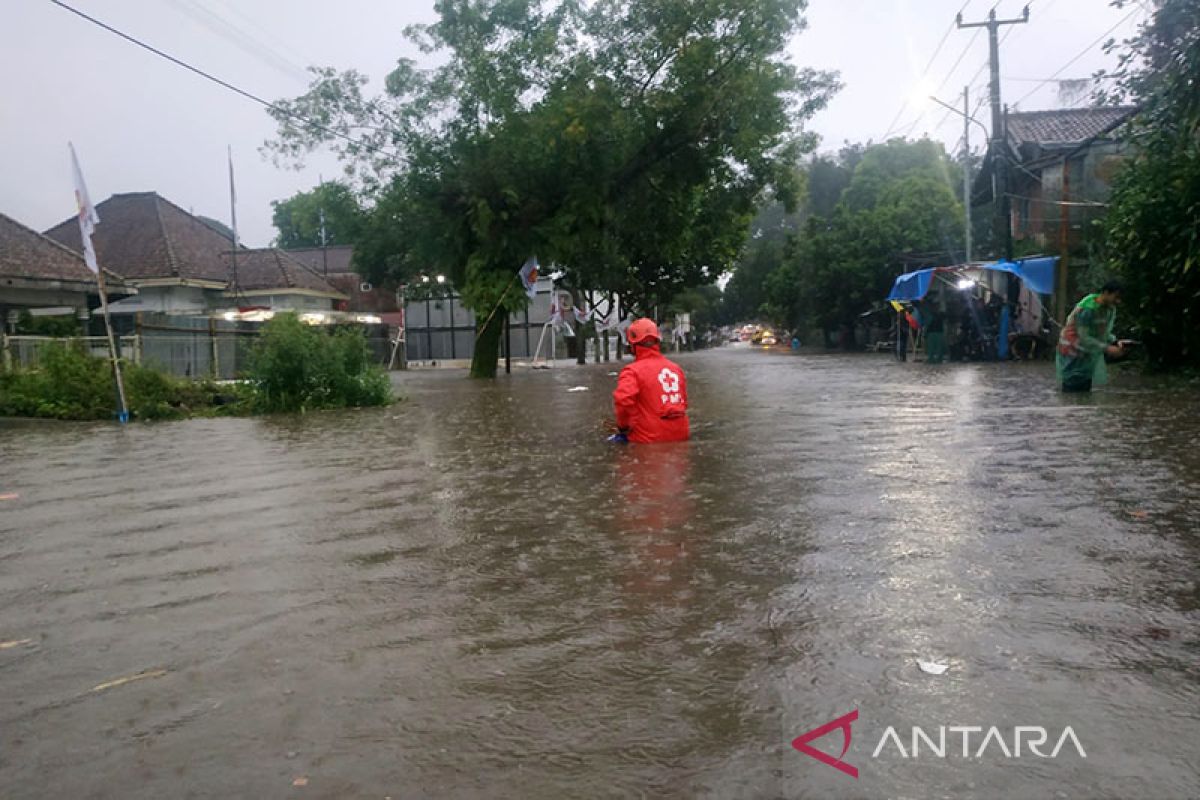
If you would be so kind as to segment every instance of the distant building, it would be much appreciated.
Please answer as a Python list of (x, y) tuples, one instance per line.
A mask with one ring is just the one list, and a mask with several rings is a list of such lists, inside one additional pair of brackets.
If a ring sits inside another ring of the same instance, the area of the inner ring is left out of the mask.
[(1009, 172), (1009, 191), (1011, 196), (1013, 239), (1029, 241), (1037, 249), (1058, 254), (1065, 234), (1069, 249), (1074, 250), (1082, 243), (1086, 225), (1103, 210), (1115, 174), (1127, 155), (1126, 145), (1113, 134), (1136, 110), (1128, 106), (1010, 113), (1007, 118), (1007, 140), (1011, 168)]
[(380, 316), (385, 323), (395, 326), (403, 324), (401, 299), (396, 288), (374, 285), (361, 276), (353, 267), (354, 248), (349, 245), (335, 245), (324, 248), (319, 247), (290, 249), (285, 252), (293, 258), (303, 263), (348, 298), (341, 310), (368, 313)]
[[(224, 292), (226, 305), (241, 305), (262, 306), (273, 310), (328, 311), (345, 302), (347, 297), (328, 282), (283, 250), (267, 248), (263, 249), (239, 249), (236, 255), (237, 291), (230, 285)], [(233, 253), (225, 252), (222, 257), (229, 270), (233, 269)]]
[[(99, 306), (98, 284), (95, 276), (87, 267), (81, 254), (49, 238), (5, 215), (0, 214), (0, 322), (12, 327), (21, 312), (64, 315), (71, 314), (82, 321), (87, 319), (91, 310)], [(118, 299), (137, 292), (106, 269), (106, 281), (110, 299)], [(77, 233), (79, 224), (73, 219)]]
[[(100, 264), (138, 289), (138, 295), (112, 305), (113, 314), (126, 315), (147, 312), (175, 315), (205, 315), (243, 303), (242, 294), (257, 304), (282, 310), (299, 308), (330, 310), (346, 297), (306, 267), (283, 256), (266, 256), (267, 251), (238, 248), (238, 286), (233, 286), (231, 241), (211, 225), (154, 192), (116, 194), (97, 205), (100, 221), (92, 238)], [(81, 248), (79, 226), (73, 217), (46, 232), (47, 236), (71, 248)]]

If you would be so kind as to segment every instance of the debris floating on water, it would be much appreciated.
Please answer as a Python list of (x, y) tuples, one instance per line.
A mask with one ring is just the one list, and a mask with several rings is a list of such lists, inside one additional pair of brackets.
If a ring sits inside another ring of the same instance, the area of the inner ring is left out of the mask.
[(4, 493), (0, 495), (0, 501), (10, 501), (19, 499), (20, 496), (19, 493)]
[(585, 392), (590, 389), (586, 386), (575, 386), (566, 390), (570, 393), (579, 392)]
[(97, 692), (123, 685), (132, 682), (140, 680), (160, 677), (167, 674), (167, 669), (156, 669), (147, 671), (133, 675), (119, 678), (99, 684), (91, 689), (92, 692)]
[(292, 783), (293, 787), (305, 787), (308, 783), (308, 778), (302, 776), (294, 779)]
[(619, 372), (612, 371), (614, 372), (607, 372), (608, 376), (612, 377), (619, 376)]
[(0, 650), (9, 649), (33, 643), (33, 639), (26, 638), (26, 639), (4, 641), (0, 642)]
[(944, 674), (949, 669), (949, 665), (926, 661), (918, 660), (917, 662), (920, 669), (925, 672), (935, 676)]

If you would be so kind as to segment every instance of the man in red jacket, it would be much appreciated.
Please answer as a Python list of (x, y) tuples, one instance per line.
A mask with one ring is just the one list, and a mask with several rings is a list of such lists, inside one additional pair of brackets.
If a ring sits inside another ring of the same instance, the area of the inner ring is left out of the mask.
[(643, 318), (633, 321), (626, 333), (626, 338), (636, 360), (622, 369), (613, 395), (618, 427), (630, 442), (642, 443), (683, 441), (689, 438), (686, 379), (683, 371), (678, 365), (664, 357), (660, 351), (660, 336), (656, 324), (650, 319)]

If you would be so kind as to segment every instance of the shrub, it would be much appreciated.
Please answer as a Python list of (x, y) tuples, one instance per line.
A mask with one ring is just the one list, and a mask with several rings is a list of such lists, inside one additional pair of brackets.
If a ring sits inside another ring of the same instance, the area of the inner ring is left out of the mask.
[[(0, 415), (85, 420), (113, 418), (116, 414), (118, 401), (108, 360), (91, 356), (74, 342), (50, 344), (42, 351), (37, 368), (22, 368), (0, 375)], [(197, 382), (170, 376), (148, 367), (123, 362), (122, 369), (130, 415), (136, 419), (171, 419), (200, 414), (228, 414), (241, 412), (247, 405), (247, 390), (234, 386), (219, 386), (209, 380)]]
[(57, 418), (62, 419), (99, 419), (114, 416), (116, 412), (116, 396), (110, 368), (106, 361), (91, 357), (77, 343), (63, 344), (54, 343), (40, 353), (38, 368), (13, 370), (0, 378), (0, 413), (7, 415)]
[(254, 387), (256, 411), (296, 411), (353, 406), (384, 405), (391, 401), (390, 382), (386, 373), (372, 362), (363, 333), (357, 329), (341, 329), (332, 333), (304, 324), (293, 314), (280, 314), (266, 324), (261, 337), (252, 350), (248, 375)]

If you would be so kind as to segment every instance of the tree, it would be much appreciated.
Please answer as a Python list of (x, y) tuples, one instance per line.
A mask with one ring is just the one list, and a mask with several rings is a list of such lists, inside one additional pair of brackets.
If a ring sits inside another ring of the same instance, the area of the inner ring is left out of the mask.
[[(397, 280), (431, 269), (448, 274), (479, 321), (471, 375), (494, 376), (503, 312), (521, 308), (527, 300), (513, 286), (516, 269), (531, 254), (565, 269), (572, 287), (616, 290), (644, 311), (663, 304), (687, 287), (711, 283), (736, 259), (759, 197), (769, 188), (785, 201), (795, 195), (791, 165), (808, 144), (798, 127), (824, 104), (836, 85), (831, 75), (791, 67), (782, 56), (793, 33), (803, 27), (804, 0), (676, 0), (601, 0), (587, 5), (565, 0), (439, 0), (439, 22), (408, 32), (427, 53), (439, 53), (443, 65), (427, 73), (403, 60), (388, 78), (383, 96), (365, 99), (361, 74), (320, 69), (307, 95), (277, 104), (280, 137), (267, 148), (286, 161), (329, 143), (377, 202), (368, 227), (380, 231), (377, 254)], [(320, 120), (320, 128), (296, 120)]]
[(895, 277), (905, 270), (910, 255), (952, 261), (961, 245), (963, 210), (954, 192), (954, 167), (939, 144), (924, 140), (913, 142), (894, 140), (863, 150), (841, 199), (827, 218), (810, 216), (802, 233), (791, 242), (781, 267), (768, 278), (766, 293), (773, 315), (796, 327), (803, 322), (821, 327), (826, 332), (845, 326), (854, 327), (860, 315), (882, 301)]
[(1200, 0), (1162, 0), (1152, 18), (1128, 41), (1107, 100), (1137, 104), (1140, 110), (1126, 134), (1135, 152), (1116, 180), (1107, 217), (1102, 223), (1105, 253), (1126, 283), (1126, 305), (1153, 361), (1163, 366), (1200, 365), (1200, 120)]
[[(284, 200), (273, 201), (273, 223), (278, 232), (274, 245), (281, 248), (319, 247), (325, 244), (356, 244), (365, 227), (365, 212), (350, 186), (337, 182), (323, 182), (310, 191), (302, 191)], [(325, 242), (322, 241), (322, 226), (325, 231)]]

